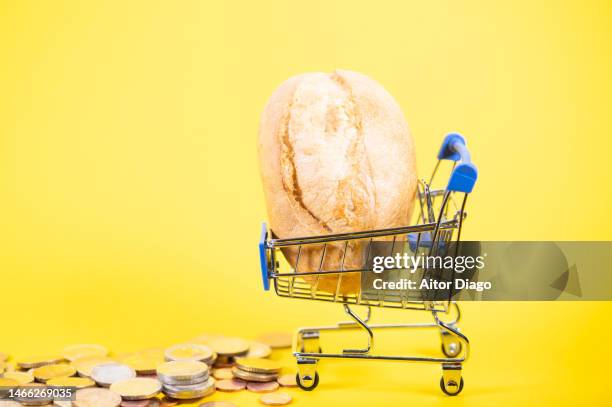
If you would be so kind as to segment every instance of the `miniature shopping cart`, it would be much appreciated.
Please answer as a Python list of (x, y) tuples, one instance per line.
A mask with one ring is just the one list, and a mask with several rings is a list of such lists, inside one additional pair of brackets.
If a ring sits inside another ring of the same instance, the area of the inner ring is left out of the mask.
[[(293, 340), (293, 352), (298, 364), (297, 383), (303, 390), (313, 390), (318, 384), (317, 362), (323, 359), (349, 359), (405, 361), (439, 363), (442, 367), (441, 389), (448, 395), (458, 395), (463, 389), (462, 363), (467, 360), (469, 352), (469, 340), (457, 327), (461, 313), (451, 291), (432, 297), (430, 293), (395, 291), (373, 293), (361, 288), (350, 294), (341, 289), (342, 279), (359, 272), (362, 282), (375, 275), (369, 257), (382, 244), (393, 252), (395, 245), (416, 254), (435, 255), (453, 251), (456, 257), (459, 246), (462, 226), (466, 216), (465, 210), (467, 198), (477, 180), (477, 169), (472, 163), (464, 138), (458, 134), (448, 134), (443, 142), (434, 171), (428, 181), (419, 181), (417, 195), (418, 204), (417, 219), (414, 225), (381, 230), (374, 230), (287, 239), (279, 239), (263, 225), (259, 247), (262, 277), (265, 290), (269, 290), (271, 280), (278, 296), (342, 303), (345, 311), (352, 321), (327, 326), (300, 328)], [(374, 348), (374, 332), (379, 329), (432, 328), (440, 331), (442, 353), (439, 357), (378, 354)], [(359, 349), (345, 349), (340, 353), (324, 353), (319, 342), (321, 332), (347, 329), (363, 330), (367, 338), (367, 346)], [(430, 311), (434, 321), (427, 323), (374, 324), (369, 321), (372, 307), (380, 307)], [(325, 259), (333, 247), (345, 253), (350, 246), (360, 245), (364, 258), (364, 267), (346, 267), (344, 257), (332, 270), (325, 266), (329, 264)], [(312, 259), (312, 253), (320, 253), (318, 270), (299, 271), (300, 254), (307, 252)], [(433, 187), (435, 174), (441, 171), (442, 166), (450, 166), (450, 177), (446, 185), (438, 190)], [(318, 286), (319, 279), (337, 281), (337, 290), (321, 290)], [(292, 265), (282, 255), (282, 251), (297, 253)], [(358, 305), (367, 307), (365, 317), (359, 316), (352, 307)], [(440, 270), (423, 268), (422, 275), (435, 275)]]

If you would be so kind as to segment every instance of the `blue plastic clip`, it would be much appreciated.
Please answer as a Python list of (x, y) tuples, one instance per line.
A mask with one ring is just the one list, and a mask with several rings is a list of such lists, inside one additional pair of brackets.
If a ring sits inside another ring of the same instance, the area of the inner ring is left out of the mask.
[(262, 227), (260, 240), (259, 245), (259, 252), (261, 272), (264, 289), (267, 292), (270, 288), (270, 284), (268, 276), (268, 262), (266, 252), (267, 228), (266, 223), (262, 223)]

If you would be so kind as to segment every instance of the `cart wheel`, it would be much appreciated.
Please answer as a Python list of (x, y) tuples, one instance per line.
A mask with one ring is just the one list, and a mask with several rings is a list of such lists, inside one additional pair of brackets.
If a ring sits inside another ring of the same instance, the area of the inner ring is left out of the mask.
[(462, 343), (460, 342), (451, 342), (446, 345), (442, 342), (441, 348), (444, 355), (450, 358), (456, 357), (461, 352), (462, 348)]
[(442, 377), (440, 381), (440, 386), (442, 390), (446, 395), (451, 396), (455, 396), (459, 394), (462, 390), (464, 385), (464, 380), (462, 376), (460, 380), (458, 387), (455, 382), (450, 382), (448, 388), (445, 382), (444, 377)]
[(299, 373), (296, 374), (296, 381), (299, 387), (304, 390), (306, 391), (310, 391), (314, 390), (317, 386), (319, 382), (319, 377), (318, 372), (315, 372), (314, 376), (314, 380), (312, 380), (312, 382), (309, 386), (305, 386), (303, 383)]

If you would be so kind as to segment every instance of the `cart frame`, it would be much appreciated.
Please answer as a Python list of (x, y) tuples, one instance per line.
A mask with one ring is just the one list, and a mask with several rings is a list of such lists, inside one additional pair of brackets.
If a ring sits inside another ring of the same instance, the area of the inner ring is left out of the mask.
[[(317, 368), (318, 361), (324, 359), (354, 359), (436, 363), (442, 366), (440, 385), (443, 392), (452, 396), (459, 394), (463, 389), (462, 364), (468, 359), (470, 351), (469, 339), (456, 327), (462, 315), (459, 306), (450, 296), (442, 300), (437, 299), (411, 298), (402, 294), (396, 295), (363, 296), (361, 290), (355, 294), (345, 294), (340, 290), (342, 278), (357, 273), (373, 273), (371, 267), (345, 268), (345, 257), (351, 246), (357, 244), (366, 245), (366, 261), (377, 238), (391, 241), (391, 253), (396, 245), (409, 245), (416, 253), (420, 251), (433, 255), (444, 249), (449, 243), (454, 242), (455, 256), (458, 251), (463, 223), (466, 216), (465, 208), (468, 196), (472, 191), (477, 179), (477, 170), (471, 159), (465, 140), (460, 134), (452, 133), (445, 137), (438, 155), (438, 161), (428, 181), (419, 181), (418, 190), (419, 213), (416, 224), (404, 227), (296, 238), (278, 239), (263, 224), (259, 249), (263, 285), (265, 290), (270, 290), (270, 281), (274, 282), (275, 291), (279, 296), (342, 303), (345, 313), (352, 319), (335, 325), (299, 328), (293, 340), (292, 350), (298, 364), (297, 383), (303, 390), (312, 390), (320, 383)], [(444, 357), (392, 355), (374, 353), (375, 331), (390, 329), (429, 329), (438, 329), (441, 336), (441, 349)], [(427, 323), (374, 324), (370, 322), (372, 307), (411, 309), (431, 312), (434, 321)], [(367, 346), (360, 348), (344, 348), (342, 352), (328, 353), (323, 352), (320, 345), (320, 333), (339, 330), (358, 330), (364, 333), (367, 340)], [(321, 257), (318, 270), (298, 271), (303, 247), (321, 247)], [(453, 161), (448, 182), (444, 189), (432, 190), (431, 186), (443, 160)], [(331, 270), (323, 270), (327, 247), (339, 248), (343, 254), (340, 266)], [(282, 249), (298, 250), (296, 264), (289, 264), (289, 270), (283, 270), (280, 253)], [(320, 278), (336, 278), (337, 284), (334, 294), (317, 290)], [(360, 317), (352, 307), (357, 305), (366, 307), (366, 317)], [(456, 315), (446, 323), (440, 318), (440, 314), (450, 314), (453, 310)], [(462, 195), (462, 199), (456, 200), (457, 195)], [(304, 277), (311, 279), (305, 282)]]

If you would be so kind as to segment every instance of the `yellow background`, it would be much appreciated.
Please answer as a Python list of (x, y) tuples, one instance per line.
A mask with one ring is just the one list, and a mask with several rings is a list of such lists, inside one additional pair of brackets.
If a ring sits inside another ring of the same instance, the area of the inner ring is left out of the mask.
[[(607, 1), (418, 2), (294, 1), (262, 2), (148, 1), (0, 1), (0, 239), (1, 307), (0, 350), (18, 356), (55, 351), (70, 343), (102, 342), (117, 352), (177, 343), (204, 332), (254, 337), (262, 332), (335, 321), (342, 316), (340, 306), (285, 299), (262, 291), (256, 249), (260, 224), (266, 217), (255, 150), (259, 115), (268, 97), (281, 80), (301, 72), (342, 68), (361, 71), (380, 81), (399, 100), (417, 142), (420, 175), (428, 174), (443, 134), (454, 129), (466, 135), (481, 176), (469, 206), (470, 217), (465, 229), (466, 239), (530, 240), (610, 240), (610, 217), (612, 62), (611, 32), (612, 8)], [(463, 330), (472, 340), (473, 357), (464, 368), (466, 387), (459, 398), (444, 397), (438, 388), (439, 366), (392, 363), (321, 363), (321, 386), (313, 393), (293, 391), (297, 405), (556, 405), (603, 404), (611, 398), (604, 364), (610, 362), (610, 303), (466, 303)], [(437, 349), (436, 337), (396, 335), (385, 345), (403, 352)], [(248, 405), (257, 403), (254, 394), (214, 395)], [(406, 320), (425, 316), (397, 312), (391, 315)]]

